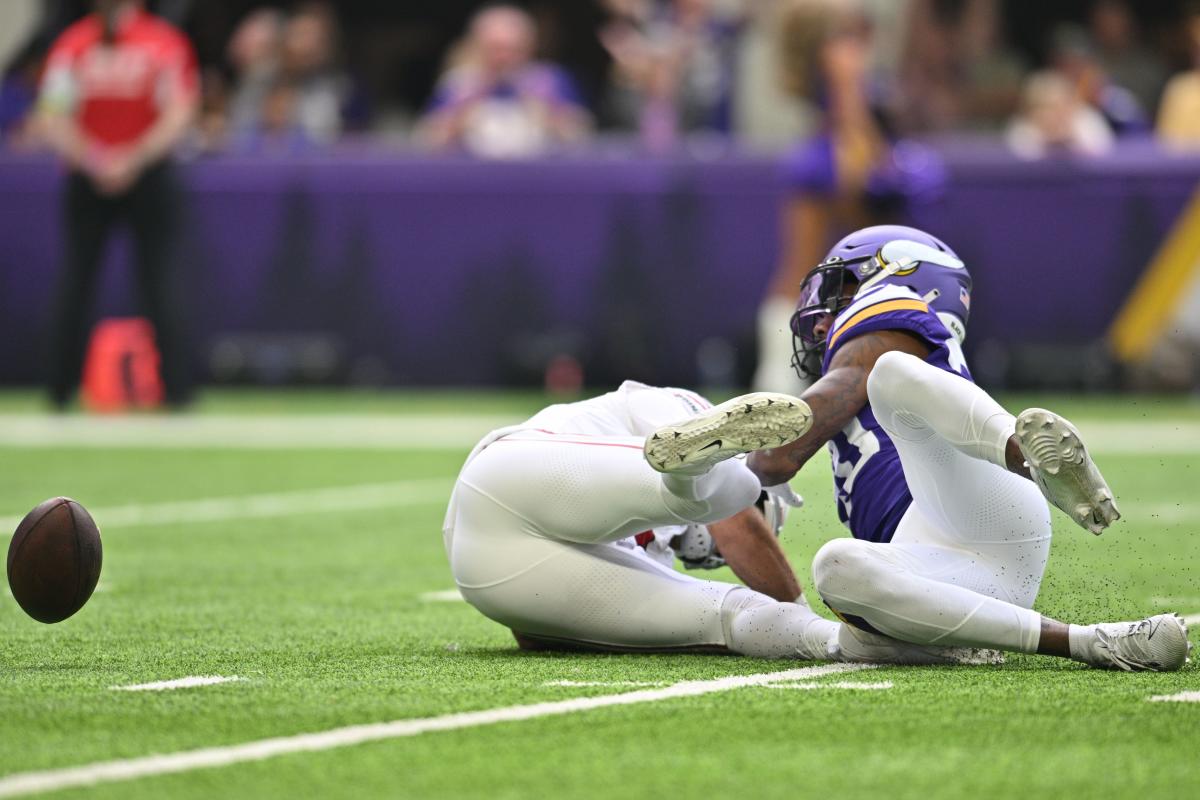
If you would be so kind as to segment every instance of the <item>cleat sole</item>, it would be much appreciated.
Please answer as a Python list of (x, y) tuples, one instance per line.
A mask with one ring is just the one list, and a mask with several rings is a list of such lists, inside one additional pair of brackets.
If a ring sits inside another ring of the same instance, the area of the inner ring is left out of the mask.
[(1045, 409), (1031, 408), (1021, 413), (1016, 420), (1015, 430), (1018, 443), (1035, 482), (1051, 502), (1065, 512), (1078, 525), (1098, 535), (1121, 516), (1109, 488), (1090, 458), (1078, 432), (1067, 420)]
[(643, 449), (646, 460), (655, 471), (667, 473), (701, 473), (721, 461), (739, 454), (784, 445), (804, 435), (812, 426), (812, 411), (803, 400), (784, 394), (761, 392), (740, 396), (685, 421), (662, 427), (648, 436)]

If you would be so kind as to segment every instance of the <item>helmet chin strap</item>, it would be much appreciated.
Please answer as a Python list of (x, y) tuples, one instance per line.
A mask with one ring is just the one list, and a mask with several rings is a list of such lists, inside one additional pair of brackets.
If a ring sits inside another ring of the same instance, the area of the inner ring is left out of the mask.
[(894, 275), (906, 269), (913, 264), (915, 260), (908, 256), (904, 256), (892, 262), (884, 262), (881, 269), (867, 280), (860, 284), (858, 292), (860, 293), (869, 289), (886, 278)]

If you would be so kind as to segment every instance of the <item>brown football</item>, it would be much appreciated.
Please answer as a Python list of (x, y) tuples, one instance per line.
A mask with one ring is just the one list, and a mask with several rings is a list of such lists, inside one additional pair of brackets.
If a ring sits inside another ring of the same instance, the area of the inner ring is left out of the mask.
[(95, 589), (102, 566), (102, 548), (99, 530), (89, 513), (78, 503), (66, 497), (56, 497), (45, 501), (29, 512), (19, 524), (10, 543), (7, 560), (7, 573), (11, 593), (25, 612), (42, 623), (55, 623), (67, 619), (83, 607)]

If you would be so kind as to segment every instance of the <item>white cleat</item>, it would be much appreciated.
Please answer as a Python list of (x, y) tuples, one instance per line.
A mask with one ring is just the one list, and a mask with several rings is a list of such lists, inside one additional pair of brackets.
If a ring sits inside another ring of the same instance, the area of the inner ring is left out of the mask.
[(1175, 614), (1161, 614), (1136, 622), (1104, 623), (1095, 625), (1093, 639), (1088, 647), (1085, 659), (1091, 666), (1128, 671), (1176, 671), (1188, 662), (1192, 645), (1188, 640), (1186, 623)]
[(812, 427), (812, 411), (804, 400), (785, 394), (759, 392), (739, 396), (685, 421), (661, 427), (646, 437), (643, 455), (652, 468), (659, 472), (690, 475), (703, 474), (719, 462), (740, 454), (783, 445), (802, 437)]
[(1016, 417), (1016, 434), (1019, 446), (1028, 464), (1032, 478), (1048, 501), (1063, 511), (1082, 527), (1098, 535), (1121, 516), (1113, 498), (1113, 494), (1089, 455), (1076, 428), (1062, 417), (1044, 409), (1030, 408)]

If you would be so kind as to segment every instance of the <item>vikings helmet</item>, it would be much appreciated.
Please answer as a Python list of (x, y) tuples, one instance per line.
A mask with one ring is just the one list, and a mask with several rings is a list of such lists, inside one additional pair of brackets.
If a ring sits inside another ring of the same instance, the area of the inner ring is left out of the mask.
[[(820, 377), (826, 345), (825, 337), (816, 336), (815, 327), (826, 314), (837, 315), (857, 298), (881, 285), (890, 284), (911, 288), (926, 302), (960, 344), (965, 337), (970, 305), (971, 277), (964, 264), (951, 249), (938, 239), (918, 229), (895, 225), (882, 225), (861, 229), (844, 238), (835, 245), (824, 261), (811, 271), (801, 286), (798, 309), (791, 319), (794, 345), (793, 366), (803, 379)], [(845, 297), (844, 287), (856, 285), (854, 297)]]

